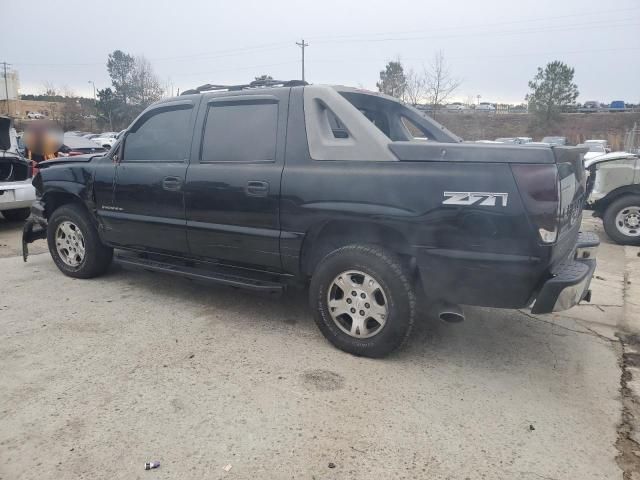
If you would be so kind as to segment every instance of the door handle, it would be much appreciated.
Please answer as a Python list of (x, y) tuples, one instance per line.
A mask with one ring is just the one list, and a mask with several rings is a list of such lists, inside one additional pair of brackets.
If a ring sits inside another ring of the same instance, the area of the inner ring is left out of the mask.
[(173, 176), (167, 176), (162, 181), (162, 189), (170, 191), (179, 191), (182, 185), (182, 178)]
[(248, 196), (263, 197), (268, 196), (269, 190), (269, 183), (262, 181), (248, 181), (245, 191)]

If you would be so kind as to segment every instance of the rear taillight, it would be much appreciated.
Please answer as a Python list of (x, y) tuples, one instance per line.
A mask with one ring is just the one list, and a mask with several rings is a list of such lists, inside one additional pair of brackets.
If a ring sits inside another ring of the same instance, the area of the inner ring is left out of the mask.
[(536, 228), (543, 243), (550, 244), (557, 240), (559, 225), (559, 183), (557, 166), (553, 164), (512, 164), (511, 166), (522, 200), (532, 222)]

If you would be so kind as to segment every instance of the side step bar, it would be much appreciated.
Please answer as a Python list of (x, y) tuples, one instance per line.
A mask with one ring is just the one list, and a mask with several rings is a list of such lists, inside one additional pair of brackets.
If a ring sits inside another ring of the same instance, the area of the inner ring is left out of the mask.
[(114, 257), (114, 261), (126, 268), (132, 268), (172, 274), (195, 280), (220, 284), (269, 293), (282, 293), (284, 287), (281, 283), (275, 280), (276, 276), (255, 272), (255, 276), (238, 274), (232, 267), (206, 267), (208, 268), (190, 266), (164, 259), (154, 259), (139, 255), (126, 253), (117, 253)]

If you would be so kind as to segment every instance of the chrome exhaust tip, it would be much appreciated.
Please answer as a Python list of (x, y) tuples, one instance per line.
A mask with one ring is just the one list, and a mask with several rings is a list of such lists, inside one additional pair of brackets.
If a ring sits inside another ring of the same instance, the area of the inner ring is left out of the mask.
[(448, 323), (459, 323), (465, 320), (464, 314), (460, 306), (458, 305), (446, 303), (440, 303), (438, 306), (438, 315), (440, 320), (444, 321)]

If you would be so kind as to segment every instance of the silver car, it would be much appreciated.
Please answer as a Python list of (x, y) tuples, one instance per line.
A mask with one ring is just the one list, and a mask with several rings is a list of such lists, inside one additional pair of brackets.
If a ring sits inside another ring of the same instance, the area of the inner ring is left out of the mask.
[(25, 159), (18, 151), (16, 132), (11, 126), (11, 119), (7, 117), (0, 117), (0, 211), (7, 221), (23, 221), (30, 215), (30, 207), (36, 197), (35, 190), (31, 182), (33, 171), (30, 160)]

